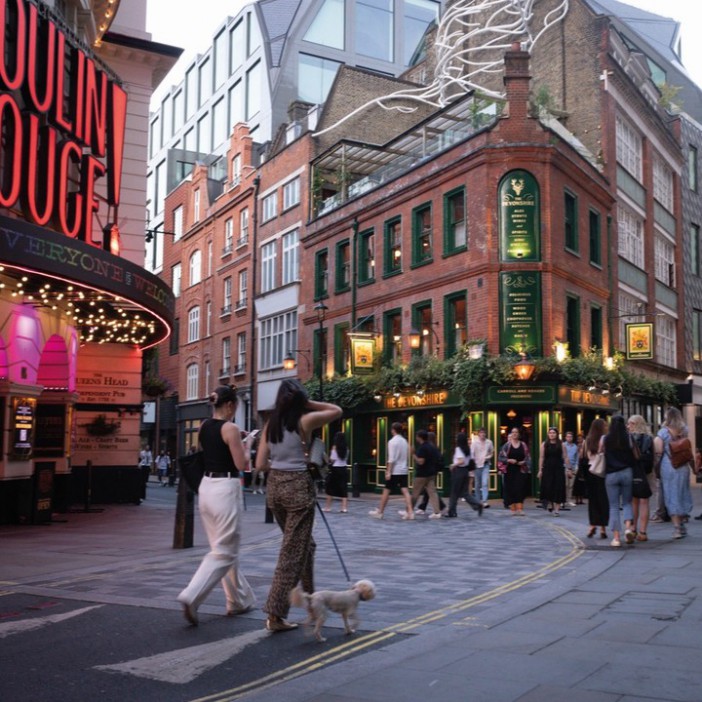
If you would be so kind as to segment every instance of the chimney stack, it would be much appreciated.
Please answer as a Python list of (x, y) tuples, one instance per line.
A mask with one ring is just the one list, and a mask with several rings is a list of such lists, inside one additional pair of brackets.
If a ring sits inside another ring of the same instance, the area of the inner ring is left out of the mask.
[(527, 119), (529, 112), (529, 92), (531, 76), (529, 64), (530, 56), (529, 52), (522, 50), (520, 42), (513, 42), (511, 49), (505, 53), (505, 65), (503, 82), (505, 86), (506, 97), (509, 107), (509, 117), (519, 120)]

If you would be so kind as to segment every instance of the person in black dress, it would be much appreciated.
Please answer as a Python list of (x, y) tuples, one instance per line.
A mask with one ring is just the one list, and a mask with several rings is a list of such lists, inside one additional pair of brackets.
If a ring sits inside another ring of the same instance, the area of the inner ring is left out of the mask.
[[(589, 527), (588, 538), (592, 538), (599, 527), (601, 539), (607, 539), (606, 527), (609, 520), (609, 502), (606, 491), (604, 478), (592, 474), (585, 465), (584, 471), (588, 509)], [(590, 427), (582, 449), (583, 464), (597, 454), (602, 436), (607, 432), (608, 426), (604, 419), (598, 418), (593, 421)]]
[(528, 446), (520, 439), (520, 432), (518, 428), (513, 428), (510, 432), (508, 440), (501, 448), (498, 458), (498, 469), (503, 475), (503, 499), (506, 507), (510, 509), (514, 516), (524, 516), (523, 503), (529, 491), (529, 477), (531, 461)]
[(539, 461), (539, 471), (537, 476), (541, 482), (541, 490), (540, 495), (544, 508), (548, 507), (548, 511), (559, 517), (560, 505), (565, 502), (566, 491), (565, 464), (567, 457), (566, 451), (555, 427), (549, 427), (547, 440), (542, 443)]

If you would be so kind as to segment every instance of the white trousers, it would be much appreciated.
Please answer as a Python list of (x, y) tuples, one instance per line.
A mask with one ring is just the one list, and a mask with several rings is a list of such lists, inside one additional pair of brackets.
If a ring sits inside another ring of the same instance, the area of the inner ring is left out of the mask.
[(243, 574), (239, 570), (239, 552), (241, 536), (241, 522), (242, 496), (240, 480), (235, 478), (211, 478), (204, 476), (199, 489), (199, 511), (210, 546), (210, 552), (206, 555), (186, 588), (178, 595), (177, 600), (182, 603), (188, 604), (197, 609), (217, 583), (221, 581), (226, 597), (228, 611), (246, 608), (255, 604), (256, 600), (254, 592)]

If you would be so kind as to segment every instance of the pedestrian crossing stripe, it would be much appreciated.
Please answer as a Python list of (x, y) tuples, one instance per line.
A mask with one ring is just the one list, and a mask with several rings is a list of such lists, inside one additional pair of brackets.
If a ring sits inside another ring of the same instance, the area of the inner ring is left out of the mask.
[(50, 624), (59, 623), (81, 615), (94, 609), (102, 607), (104, 605), (94, 605), (64, 613), (46, 616), (47, 617), (36, 617), (10, 622), (0, 623), (0, 639), (4, 638), (8, 636), (38, 629)]
[(173, 684), (187, 684), (202, 674), (240, 653), (247, 647), (257, 643), (262, 639), (271, 635), (268, 631), (259, 629), (239, 635), (209, 643), (170, 651), (121, 663), (95, 666), (95, 669), (127, 674)]

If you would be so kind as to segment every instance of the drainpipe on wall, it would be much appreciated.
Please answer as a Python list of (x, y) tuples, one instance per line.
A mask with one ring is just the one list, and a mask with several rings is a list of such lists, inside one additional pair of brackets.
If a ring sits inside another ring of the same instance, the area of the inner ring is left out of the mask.
[(352, 229), (353, 233), (352, 238), (352, 253), (351, 288), (352, 295), (351, 308), (351, 330), (355, 329), (357, 316), (357, 277), (356, 273), (357, 261), (357, 243), (359, 224), (357, 218), (354, 218), (352, 225)]
[(611, 239), (612, 217), (608, 214), (606, 227), (607, 237), (607, 262), (608, 284), (610, 295), (610, 299), (608, 307), (608, 337), (609, 341), (608, 348), (608, 353), (609, 357), (614, 357), (613, 324), (613, 308), (612, 291), (613, 279), (612, 256)]
[(254, 202), (252, 216), (252, 264), (251, 287), (252, 295), (251, 318), (250, 341), (250, 357), (251, 369), (250, 373), (251, 383), (251, 399), (249, 407), (248, 430), (251, 431), (254, 427), (254, 417), (257, 417), (257, 385), (258, 383), (256, 369), (257, 365), (256, 350), (257, 346), (256, 337), (256, 329), (257, 317), (255, 305), (256, 292), (258, 249), (257, 237), (258, 211), (258, 204), (257, 200), (260, 186), (260, 175), (256, 175), (253, 182), (254, 186)]

